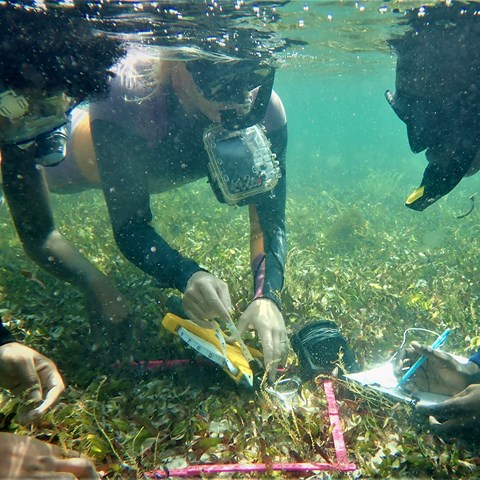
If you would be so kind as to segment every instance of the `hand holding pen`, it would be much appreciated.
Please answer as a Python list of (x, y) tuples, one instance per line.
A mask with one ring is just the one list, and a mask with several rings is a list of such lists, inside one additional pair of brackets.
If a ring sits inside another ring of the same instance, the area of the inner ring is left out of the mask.
[[(399, 366), (405, 361), (413, 361), (412, 355), (420, 355), (421, 362), (415, 367), (418, 361), (404, 374), (401, 380), (406, 388), (414, 394), (418, 392), (427, 392), (445, 395), (449, 398), (443, 402), (436, 404), (431, 404), (420, 402), (416, 404), (417, 411), (429, 416), (429, 421), (433, 430), (440, 434), (456, 434), (474, 431), (477, 436), (480, 430), (479, 429), (477, 420), (480, 413), (480, 366), (476, 363), (440, 350), (438, 350), (439, 344), (444, 342), (450, 332), (446, 331), (429, 347), (412, 341), (410, 349), (402, 350)], [(408, 379), (412, 380), (405, 385)], [(424, 359), (429, 360), (426, 364)]]
[[(426, 355), (422, 354), (418, 360), (412, 365), (402, 377), (396, 387), (401, 387), (413, 376), (424, 363), (427, 359)], [(448, 337), (451, 332), (451, 329), (446, 329), (433, 343), (429, 349), (434, 351), (441, 347), (446, 341)]]

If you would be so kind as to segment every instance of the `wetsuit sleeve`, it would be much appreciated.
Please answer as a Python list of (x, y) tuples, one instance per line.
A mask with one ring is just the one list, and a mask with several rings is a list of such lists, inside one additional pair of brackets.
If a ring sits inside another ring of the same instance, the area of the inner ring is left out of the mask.
[(8, 343), (12, 343), (16, 341), (13, 336), (7, 328), (3, 325), (1, 319), (0, 322), (0, 347)]
[(275, 302), (280, 309), (281, 305), (280, 294), (283, 287), (286, 255), (285, 207), (286, 201), (286, 163), (287, 129), (286, 125), (268, 135), (272, 145), (272, 150), (279, 162), (282, 175), (273, 192), (261, 195), (249, 208), (251, 231), (250, 235), (251, 253), (251, 263), (254, 285), (254, 298), (268, 298)]
[(124, 130), (108, 122), (96, 120), (91, 123), (92, 134), (102, 185), (112, 225), (114, 237), (123, 255), (136, 266), (156, 279), (162, 288), (175, 288), (183, 292), (189, 279), (194, 273), (203, 269), (194, 261), (184, 257), (161, 237), (150, 224), (152, 220), (148, 182), (148, 172), (146, 168), (150, 149), (140, 137), (130, 135)]
[(469, 358), (469, 361), (473, 362), (480, 366), (480, 347), (477, 352)]

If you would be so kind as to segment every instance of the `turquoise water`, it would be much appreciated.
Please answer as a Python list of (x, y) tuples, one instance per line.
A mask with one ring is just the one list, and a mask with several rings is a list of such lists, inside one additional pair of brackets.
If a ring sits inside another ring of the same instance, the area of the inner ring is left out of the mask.
[[(354, 2), (308, 2), (309, 11), (291, 13), (288, 19), (293, 26), (293, 36), (306, 40), (309, 44), (288, 54), (284, 63), (277, 73), (275, 88), (280, 94), (285, 104), (289, 123), (289, 183), (295, 188), (295, 177), (304, 175), (327, 187), (329, 182), (350, 184), (371, 171), (390, 172), (392, 176), (403, 175), (410, 179), (410, 188), (415, 187), (426, 163), (422, 155), (413, 155), (408, 146), (405, 126), (394, 114), (384, 97), (385, 89), (395, 90), (395, 72), (396, 58), (385, 41), (397, 31), (394, 27), (400, 16), (391, 12), (393, 5), (377, 2), (358, 3)], [(305, 18), (305, 26), (302, 30), (297, 26), (299, 18)], [(388, 5), (389, 13), (380, 14), (377, 9)], [(360, 13), (358, 5), (365, 5), (365, 10)], [(399, 192), (399, 203), (406, 192)], [(328, 14), (332, 15), (332, 21), (325, 20)], [(292, 36), (292, 30), (288, 29), (287, 34)], [(295, 1), (289, 8), (294, 9)]]
[(373, 168), (390, 168), (397, 169), (399, 164), (407, 158), (413, 157), (409, 150), (403, 123), (398, 120), (384, 98), (384, 91), (394, 85), (394, 64), (389, 56), (379, 55), (384, 62), (383, 68), (367, 73), (362, 69), (354, 66), (344, 74), (323, 74), (321, 65), (305, 74), (281, 69), (277, 76), (276, 88), (284, 101), (288, 115), (290, 140), (289, 147), (289, 168), (292, 173), (301, 173), (303, 168), (307, 170), (316, 166), (325, 166), (328, 170), (338, 166), (337, 175), (350, 168), (357, 170)]
[[(333, 185), (361, 188), (360, 179), (374, 172), (396, 179), (395, 191), (387, 186), (390, 201), (382, 207), (412, 218), (412, 212), (402, 206), (408, 195), (419, 185), (427, 162), (423, 153), (413, 154), (409, 147), (405, 125), (395, 114), (383, 95), (387, 89), (395, 91), (396, 56), (388, 47), (386, 40), (404, 31), (399, 25), (402, 15), (394, 10), (399, 8), (402, 12), (409, 6), (417, 6), (421, 3), (385, 2), (319, 2), (305, 2), (309, 9), (305, 12), (299, 2), (293, 2), (284, 8), (290, 11), (285, 20), (289, 27), (284, 31), (287, 36), (305, 40), (309, 45), (290, 49), (277, 73), (275, 87), (285, 104), (289, 123), (289, 185), (292, 190), (308, 176), (312, 185), (319, 185), (323, 189)], [(478, 180), (467, 178), (439, 203), (461, 209), (468, 209), (470, 195), (476, 191)], [(419, 222), (428, 222), (438, 209), (438, 205), (416, 214)], [(303, 18), (306, 26), (299, 29), (298, 24)], [(387, 13), (378, 13), (383, 7)], [(286, 27), (281, 23), (279, 30)], [(332, 20), (326, 20), (330, 13)]]

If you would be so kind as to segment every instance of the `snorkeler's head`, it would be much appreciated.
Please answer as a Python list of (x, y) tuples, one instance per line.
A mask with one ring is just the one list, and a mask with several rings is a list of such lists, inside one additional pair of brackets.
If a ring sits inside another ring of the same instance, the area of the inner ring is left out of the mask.
[(453, 189), (463, 177), (472, 171), (472, 166), (480, 147), (480, 52), (477, 47), (480, 37), (480, 18), (477, 14), (478, 7), (473, 4), (452, 5), (450, 6), (422, 7), (408, 12), (405, 23), (411, 28), (399, 38), (389, 41), (397, 56), (396, 81), (396, 92), (386, 91), (387, 100), (399, 118), (406, 124), (410, 149), (416, 154), (425, 150), (428, 163), (420, 186), (407, 200), (405, 205), (415, 210), (423, 210)]
[(50, 2), (48, 8), (31, 7), (32, 2), (5, 2), (0, 5), (0, 82), (4, 87), (14, 90), (32, 90), (44, 92), (47, 96), (64, 93), (78, 102), (106, 91), (111, 76), (110, 69), (124, 52), (119, 41), (111, 38), (104, 34), (95, 33), (88, 21), (76, 8), (75, 4), (65, 7)]
[[(297, 40), (289, 39), (270, 28), (270, 24), (277, 22), (280, 18), (279, 7), (285, 4), (284, 0), (273, 0), (266, 3), (253, 0), (235, 1), (227, 0), (205, 1), (171, 1), (166, 9), (164, 2), (139, 1), (125, 2), (114, 0), (108, 2), (93, 0), (85, 3), (90, 10), (89, 16), (99, 29), (126, 38), (131, 46), (139, 42), (142, 48), (148, 47), (160, 49), (164, 51), (181, 52), (181, 59), (185, 61), (200, 94), (206, 99), (223, 105), (221, 109), (222, 125), (228, 129), (241, 129), (258, 123), (265, 113), (271, 94), (275, 70), (273, 66), (276, 55), (292, 44), (305, 44)], [(228, 108), (228, 105), (244, 106), (242, 108)], [(251, 102), (247, 95), (253, 91)]]
[(209, 100), (227, 105), (243, 105), (254, 92), (253, 104), (245, 116), (239, 115), (236, 109), (224, 109), (221, 114), (221, 124), (228, 129), (239, 129), (251, 126), (259, 122), (264, 117), (272, 91), (275, 72), (275, 67), (265, 62), (259, 62), (252, 60), (217, 61), (208, 59), (189, 61), (186, 65), (195, 83), (205, 98)]
[(52, 2), (50, 6), (32, 6), (32, 2), (0, 3), (0, 143), (18, 144), (30, 141), (39, 135), (56, 129), (67, 121), (66, 114), (77, 104), (107, 91), (111, 74), (110, 69), (124, 52), (119, 41), (93, 31), (88, 21), (79, 11), (74, 4), (67, 7)]

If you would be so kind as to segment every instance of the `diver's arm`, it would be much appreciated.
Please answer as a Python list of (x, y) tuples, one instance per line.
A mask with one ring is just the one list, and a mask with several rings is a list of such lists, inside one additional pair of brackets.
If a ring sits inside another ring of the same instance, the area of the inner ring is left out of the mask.
[(43, 170), (35, 164), (33, 153), (30, 149), (22, 150), (15, 146), (4, 146), (2, 150), (2, 171), (4, 191), (15, 226), (26, 253), (38, 264), (49, 273), (62, 280), (73, 284), (83, 290), (88, 289), (93, 281), (104, 276), (80, 254), (74, 246), (61, 235), (55, 226), (49, 199), (49, 193), (43, 175)]
[(286, 187), (285, 170), (285, 155), (287, 139), (286, 124), (280, 129), (269, 135), (272, 145), (272, 149), (276, 154), (281, 167), (282, 176), (272, 193), (262, 194), (250, 207), (252, 272), (254, 277), (254, 299), (245, 311), (238, 322), (238, 329), (241, 335), (248, 328), (255, 329), (262, 343), (265, 367), (268, 372), (268, 378), (271, 383), (275, 380), (277, 366), (286, 356), (288, 345), (287, 334), (284, 320), (280, 308), (280, 294), (283, 284), (286, 251), (285, 220)]
[(200, 266), (192, 260), (185, 258), (176, 250), (170, 247), (166, 241), (160, 236), (150, 224), (152, 217), (147, 174), (143, 160), (148, 154), (149, 147), (137, 136), (130, 135), (109, 122), (94, 120), (91, 125), (92, 133), (102, 185), (116, 241), (120, 249), (127, 259), (146, 273), (154, 277), (162, 287), (176, 288), (184, 293), (188, 281), (194, 273), (202, 270)]
[[(476, 364), (480, 367), (480, 346), (477, 351), (469, 358), (469, 362), (472, 362)], [(479, 378), (479, 382), (480, 384), (480, 380)]]
[(287, 138), (287, 128), (285, 124), (282, 128), (268, 135), (272, 145), (272, 150), (276, 155), (280, 165), (282, 175), (277, 185), (271, 194), (267, 193), (262, 195), (249, 207), (251, 230), (251, 263), (254, 280), (254, 298), (270, 298), (280, 309), (280, 293), (283, 286), (286, 251), (285, 215), (286, 193), (286, 170), (285, 166)]
[(11, 145), (2, 147), (2, 174), (4, 191), (15, 227), (27, 255), (46, 271), (61, 280), (71, 283), (85, 293), (91, 309), (103, 317), (114, 320), (124, 315), (124, 305), (118, 312), (116, 303), (122, 303), (122, 299), (115, 287), (111, 284), (107, 277), (82, 256), (76, 248), (56, 230), (49, 199), (49, 194), (44, 177), (42, 168), (37, 166), (34, 160), (34, 148), (23, 150)]

